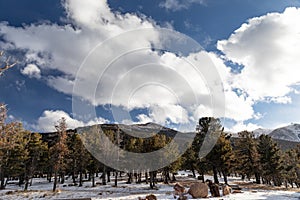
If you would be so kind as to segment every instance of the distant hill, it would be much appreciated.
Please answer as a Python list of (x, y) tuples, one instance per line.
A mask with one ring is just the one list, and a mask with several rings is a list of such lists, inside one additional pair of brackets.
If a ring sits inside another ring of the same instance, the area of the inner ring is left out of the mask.
[[(120, 131), (120, 135), (129, 135), (133, 136), (146, 138), (151, 137), (155, 134), (162, 134), (167, 136), (173, 138), (177, 135), (179, 139), (179, 141), (188, 138), (192, 139), (194, 135), (193, 133), (184, 133), (153, 123), (148, 123), (144, 124), (135, 124), (131, 125), (117, 124), (99, 124), (94, 126), (100, 126), (101, 130), (105, 130)], [(264, 129), (258, 129), (253, 132), (258, 138), (262, 134), (266, 134), (271, 136), (278, 144), (281, 149), (285, 150), (293, 148), (300, 144), (300, 138), (298, 137), (300, 133), (300, 124), (293, 124), (288, 126), (280, 128), (274, 130)], [(54, 143), (57, 137), (57, 133), (53, 132), (48, 133), (41, 133), (43, 140), (48, 142), (50, 146)], [(89, 130), (88, 129), (93, 126), (86, 126), (87, 127), (82, 127), (74, 129), (71, 129), (67, 131), (70, 134), (78, 132), (79, 133), (85, 130)], [(231, 136), (231, 140), (233, 144), (240, 139), (234, 133), (232, 138)]]
[(269, 134), (272, 138), (277, 139), (285, 140), (289, 141), (300, 142), (300, 124), (292, 124), (287, 126), (279, 128), (278, 128), (274, 130), (270, 133)]
[(253, 132), (256, 138), (257, 137), (258, 137), (263, 134), (266, 135), (267, 135), (273, 131), (273, 129), (266, 129), (260, 128), (253, 131)]
[[(187, 137), (191, 138), (194, 134), (184, 133), (153, 123), (147, 123), (145, 124), (135, 124), (131, 125), (119, 124), (101, 124), (90, 126), (80, 127), (75, 129), (71, 129), (67, 130), (68, 134), (77, 133), (81, 133), (87, 131), (89, 131), (90, 128), (94, 126), (100, 126), (98, 127), (105, 131), (110, 130), (115, 131), (113, 132), (119, 131), (120, 135), (124, 136), (128, 136), (145, 138), (149, 138), (155, 135), (156, 134), (162, 134), (167, 136), (168, 137), (173, 138), (177, 135), (179, 139), (183, 139)], [(49, 143), (51, 147), (55, 142), (57, 138), (57, 133), (55, 132), (48, 132), (46, 133), (41, 133), (42, 137), (43, 140)]]

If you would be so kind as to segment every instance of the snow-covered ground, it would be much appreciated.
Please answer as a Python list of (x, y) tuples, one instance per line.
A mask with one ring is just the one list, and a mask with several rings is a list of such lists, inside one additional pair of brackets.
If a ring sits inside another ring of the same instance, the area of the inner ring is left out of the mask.
[[(152, 194), (156, 195), (158, 199), (166, 200), (170, 199), (174, 200), (173, 189), (173, 185), (158, 184), (158, 190), (150, 190), (148, 185), (144, 184), (126, 184), (125, 181), (120, 181), (117, 188), (112, 186), (113, 182), (105, 186), (99, 185), (92, 187), (90, 182), (85, 182), (83, 187), (73, 186), (67, 186), (71, 180), (67, 180), (65, 184), (58, 186), (59, 191), (55, 193), (51, 192), (52, 187), (52, 183), (48, 183), (45, 179), (34, 179), (33, 183), (28, 192), (22, 192), (23, 187), (19, 187), (15, 184), (9, 184), (5, 190), (0, 190), (0, 200), (33, 199), (60, 199), (85, 198), (109, 200), (136, 200), (140, 197), (144, 197), (147, 195)], [(215, 198), (210, 197), (209, 199), (248, 200), (262, 199), (271, 200), (293, 200), (300, 199), (300, 191), (269, 190), (257, 189), (242, 189), (243, 193), (233, 194), (227, 196)], [(187, 177), (186, 173), (180, 172), (177, 179), (190, 181), (195, 179)], [(228, 180), (232, 183), (239, 179), (231, 176)], [(95, 181), (101, 182), (98, 177)], [(205, 178), (212, 178), (209, 176), (205, 176)]]

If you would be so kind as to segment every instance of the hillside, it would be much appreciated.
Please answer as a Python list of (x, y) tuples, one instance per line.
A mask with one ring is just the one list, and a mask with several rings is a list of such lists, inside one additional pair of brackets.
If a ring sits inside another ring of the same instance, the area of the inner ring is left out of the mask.
[[(192, 137), (195, 135), (191, 133), (184, 133), (153, 123), (148, 123), (144, 124), (135, 124), (131, 125), (119, 124), (105, 124), (93, 125), (98, 126), (104, 131), (111, 130), (115, 132), (119, 130), (122, 136), (128, 135), (134, 137), (149, 138), (155, 134), (162, 134), (167, 136), (173, 138), (177, 135), (178, 139), (183, 139), (187, 137)], [(297, 130), (300, 130), (300, 124), (294, 124), (289, 126), (280, 128), (273, 131), (271, 130), (261, 129), (255, 132), (255, 134), (258, 138), (259, 135), (269, 133), (270, 136), (277, 142), (279, 146), (282, 150), (286, 150), (294, 148), (299, 144), (300, 139), (296, 137)], [(55, 132), (48, 133), (42, 133), (43, 140), (48, 142), (51, 146), (54, 142), (57, 136)], [(94, 126), (88, 126), (82, 127), (76, 129), (72, 129), (68, 130), (69, 134), (78, 132), (79, 133), (87, 130)], [(233, 145), (239, 138), (235, 136), (231, 138)]]
[(289, 141), (300, 142), (300, 124), (292, 124), (287, 126), (279, 128), (278, 128), (274, 130), (269, 134), (272, 138), (277, 139), (285, 140)]

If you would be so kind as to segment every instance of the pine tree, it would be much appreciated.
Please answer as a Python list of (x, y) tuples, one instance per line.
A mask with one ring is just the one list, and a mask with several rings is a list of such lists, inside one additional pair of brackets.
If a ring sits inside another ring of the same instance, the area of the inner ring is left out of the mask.
[[(199, 158), (202, 162), (207, 163), (212, 170), (214, 175), (214, 182), (219, 184), (218, 175), (218, 171), (223, 172), (225, 182), (227, 182), (227, 174), (229, 170), (229, 162), (232, 150), (229, 138), (230, 137), (223, 132), (224, 127), (222, 127), (220, 119), (211, 117), (206, 117), (199, 119), (199, 123), (197, 127), (198, 133), (201, 136), (199, 141), (196, 140), (197, 144), (195, 146), (195, 150), (199, 152), (198, 149), (200, 150)], [(216, 142), (216, 143), (211, 150), (211, 146)], [(204, 155), (207, 154), (204, 159), (201, 155)], [(205, 138), (204, 140), (201, 138)]]
[(260, 158), (261, 167), (263, 182), (267, 184), (271, 184), (271, 180), (275, 186), (279, 186), (282, 185), (282, 178), (281, 174), (283, 167), (281, 158), (281, 154), (282, 154), (276, 143), (274, 142), (270, 136), (266, 135), (262, 135), (259, 137), (258, 150), (258, 151)]
[(53, 188), (53, 192), (56, 191), (58, 175), (58, 173), (60, 173), (63, 180), (66, 166), (66, 157), (69, 151), (68, 149), (67, 142), (67, 126), (65, 118), (61, 118), (58, 122), (58, 123), (55, 127), (57, 131), (57, 140), (55, 144), (50, 149), (51, 162), (53, 163), (54, 179)]
[(183, 162), (182, 164), (185, 169), (188, 169), (192, 171), (193, 177), (197, 176), (195, 174), (195, 170), (197, 170), (203, 177), (204, 171), (204, 166), (202, 160), (201, 162), (202, 156), (206, 153), (202, 154), (200, 150), (203, 144), (204, 138), (208, 135), (209, 129), (210, 124), (217, 120), (211, 117), (202, 117), (204, 118), (200, 118), (198, 124), (196, 128), (196, 134), (191, 146), (187, 150), (182, 157)]
[(230, 171), (232, 166), (232, 162), (233, 158), (232, 159), (233, 153), (232, 148), (230, 140), (230, 135), (226, 134), (227, 133), (222, 132), (217, 142), (209, 154), (205, 157), (205, 161), (210, 165), (213, 171), (214, 177), (214, 182), (218, 184), (219, 183), (218, 178), (218, 172), (221, 172), (224, 178), (225, 185), (226, 184), (228, 184), (227, 177)]
[(83, 183), (82, 176), (83, 171), (87, 168), (87, 163), (88, 165), (91, 156), (84, 146), (82, 142), (79, 134), (75, 133), (74, 133), (69, 136), (67, 141), (69, 152), (68, 156), (69, 160), (69, 171), (71, 172), (72, 176), (73, 184), (75, 185), (77, 184), (76, 179), (76, 174), (80, 174), (79, 186), (82, 186)]
[(46, 168), (45, 167), (48, 158), (47, 154), (48, 148), (48, 144), (42, 141), (42, 137), (40, 134), (36, 133), (31, 133), (27, 131), (25, 133), (29, 139), (26, 148), (28, 152), (28, 157), (25, 162), (26, 168), (25, 175), (24, 176), (25, 181), (25, 185), (24, 190), (28, 190), (29, 181), (35, 173)]
[(257, 149), (257, 142), (252, 132), (244, 131), (238, 133), (239, 137), (235, 145), (235, 168), (238, 173), (242, 174), (243, 178), (245, 174), (249, 179), (254, 175), (255, 175), (256, 181), (256, 183), (260, 184), (260, 168), (259, 155)]
[(24, 130), (21, 123), (19, 123), (19, 125), (14, 136), (15, 136), (15, 144), (10, 156), (9, 160), (10, 170), (9, 174), (14, 177), (19, 177), (19, 185), (20, 187), (23, 183), (24, 185), (26, 170), (26, 162), (29, 158), (29, 152), (27, 146), (29, 142), (29, 140), (30, 132)]
[(0, 140), (0, 178), (1, 184), (0, 188), (3, 189), (5, 188), (5, 178), (14, 177), (19, 177), (19, 185), (23, 182), (22, 176), (25, 172), (25, 161), (28, 156), (28, 152), (25, 147), (26, 147), (27, 140), (24, 136), (24, 131), (21, 123), (13, 122), (11, 123), (2, 125), (1, 129)]
[(295, 183), (298, 189), (300, 186), (300, 146), (299, 144), (296, 148), (292, 149), (289, 150), (284, 153), (284, 165), (283, 176), (285, 180), (285, 185), (287, 188), (289, 183), (293, 188)]
[(7, 114), (6, 111), (6, 107), (5, 105), (0, 103), (0, 189), (4, 189), (5, 187), (5, 169), (7, 161), (5, 160), (7, 159), (6, 154), (7, 143), (6, 134), (6, 128), (5, 122)]

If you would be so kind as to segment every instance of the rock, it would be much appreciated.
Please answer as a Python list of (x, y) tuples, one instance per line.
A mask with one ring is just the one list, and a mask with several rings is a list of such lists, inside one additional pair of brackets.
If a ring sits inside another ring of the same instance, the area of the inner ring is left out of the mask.
[(157, 197), (155, 195), (151, 194), (151, 195), (146, 196), (146, 198), (144, 198), (138, 197), (138, 200), (157, 200)]
[(229, 195), (231, 193), (231, 189), (228, 185), (224, 185), (223, 184), (222, 189), (223, 196)]
[(220, 197), (220, 193), (218, 184), (213, 183), (211, 180), (207, 180), (206, 182), (208, 183), (208, 186), (210, 190), (212, 197)]
[(232, 194), (238, 193), (242, 193), (242, 191), (240, 190), (234, 190), (233, 189)]
[(174, 188), (175, 192), (175, 195), (179, 195), (185, 192), (185, 187), (180, 184), (181, 183), (176, 183), (173, 188)]
[(10, 195), (14, 193), (13, 191), (9, 191), (4, 194), (9, 195)]
[(188, 198), (186, 197), (188, 196), (180, 195), (177, 200), (187, 200)]
[(151, 194), (151, 195), (146, 196), (146, 200), (157, 200), (157, 197), (155, 195)]
[(191, 185), (189, 190), (188, 191), (189, 194), (194, 198), (206, 198), (208, 195), (208, 186), (204, 183), (196, 182), (198, 183), (195, 183)]

